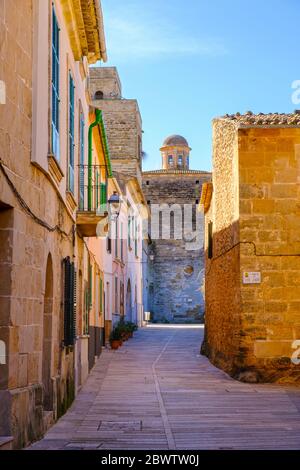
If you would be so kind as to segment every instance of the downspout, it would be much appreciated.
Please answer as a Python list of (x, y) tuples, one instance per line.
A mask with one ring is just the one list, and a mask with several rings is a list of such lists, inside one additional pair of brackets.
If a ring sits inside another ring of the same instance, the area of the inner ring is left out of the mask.
[(94, 122), (90, 124), (88, 134), (88, 211), (92, 211), (92, 175), (93, 151), (92, 144), (93, 128), (97, 126), (100, 122), (102, 117), (102, 113), (99, 109), (95, 109), (95, 120)]
[(100, 117), (100, 128), (104, 150), (105, 160), (107, 168), (108, 177), (113, 179), (113, 174), (111, 162), (110, 157), (109, 147), (107, 138), (105, 126), (103, 118), (102, 111), (100, 111), (101, 116)]

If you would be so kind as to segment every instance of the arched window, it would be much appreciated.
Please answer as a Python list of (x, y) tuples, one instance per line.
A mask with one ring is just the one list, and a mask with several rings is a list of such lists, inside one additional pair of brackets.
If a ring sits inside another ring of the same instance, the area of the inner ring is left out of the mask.
[(171, 166), (173, 166), (173, 157), (174, 156), (170, 155), (168, 157), (168, 164)]
[(104, 93), (101, 91), (99, 90), (95, 92), (94, 99), (97, 100), (102, 100), (104, 97)]
[(183, 157), (184, 156), (180, 155), (178, 157), (178, 166), (182, 166), (183, 164)]

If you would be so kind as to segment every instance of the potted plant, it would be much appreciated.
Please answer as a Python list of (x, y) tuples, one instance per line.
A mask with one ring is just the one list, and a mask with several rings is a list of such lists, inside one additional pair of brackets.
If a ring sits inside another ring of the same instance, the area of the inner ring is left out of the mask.
[(137, 325), (132, 322), (128, 321), (126, 324), (129, 337), (131, 338), (133, 336), (133, 332), (137, 330)]
[(111, 349), (115, 350), (119, 348), (122, 344), (122, 339), (120, 327), (119, 329), (117, 325), (111, 332), (110, 335), (110, 339), (109, 337)]

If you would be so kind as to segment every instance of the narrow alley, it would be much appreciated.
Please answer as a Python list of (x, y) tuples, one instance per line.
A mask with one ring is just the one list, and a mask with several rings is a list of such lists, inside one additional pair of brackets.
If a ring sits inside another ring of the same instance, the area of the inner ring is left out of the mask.
[(148, 449), (298, 449), (300, 445), (300, 388), (275, 385), (245, 384), (234, 380), (215, 367), (204, 357), (199, 355), (199, 346), (203, 332), (203, 327), (154, 326), (141, 329), (118, 351), (105, 350), (101, 356), (68, 412), (51, 428), (42, 440), (32, 445), (29, 449), (53, 450), (58, 449)]

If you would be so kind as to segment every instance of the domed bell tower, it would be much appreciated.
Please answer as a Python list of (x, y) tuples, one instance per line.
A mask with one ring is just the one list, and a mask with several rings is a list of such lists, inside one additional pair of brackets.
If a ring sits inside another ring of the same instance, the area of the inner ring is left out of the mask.
[(189, 156), (191, 149), (186, 139), (179, 135), (173, 135), (166, 138), (160, 150), (162, 155), (162, 168), (165, 170), (189, 170)]

